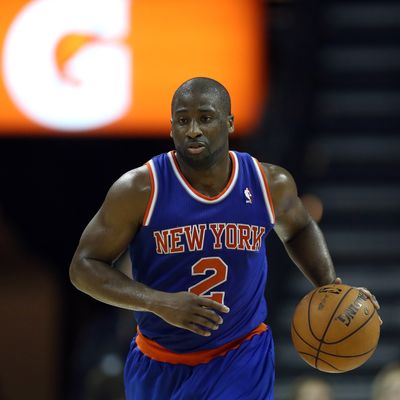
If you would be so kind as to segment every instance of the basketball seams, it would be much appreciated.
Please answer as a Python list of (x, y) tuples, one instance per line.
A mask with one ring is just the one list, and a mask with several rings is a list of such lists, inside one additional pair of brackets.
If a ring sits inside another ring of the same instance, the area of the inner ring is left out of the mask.
[(318, 359), (321, 347), (323, 343), (325, 337), (328, 331), (329, 327), (332, 322), (337, 310), (346, 298), (351, 291), (355, 289), (351, 288), (349, 288), (345, 294), (343, 296), (338, 303), (331, 316), (328, 322), (322, 337), (320, 340), (320, 342), (316, 357), (315, 364), (315, 368), (317, 368), (318, 363)]
[(301, 336), (297, 330), (293, 321), (292, 320), (291, 329), (292, 327), (292, 332), (295, 332), (298, 337), (308, 346), (314, 350), (317, 350), (314, 346), (310, 344)]
[[(320, 353), (322, 353), (326, 355), (332, 356), (340, 358), (350, 358), (361, 357), (366, 355), (371, 352), (375, 350), (377, 346), (374, 346), (373, 348), (364, 353), (353, 355), (339, 355), (326, 352), (327, 351), (320, 350)], [(299, 333), (296, 329), (294, 325), (295, 324), (292, 324), (292, 328), (293, 330), (300, 339), (308, 346), (314, 350), (317, 350), (317, 348), (307, 342)], [(326, 344), (328, 343), (324, 343), (322, 344)]]
[(310, 311), (312, 300), (314, 296), (319, 288), (316, 288), (313, 292), (308, 303), (308, 310), (307, 315), (309, 330), (312, 335), (316, 340), (320, 341), (320, 339), (315, 335), (311, 325)]
[[(314, 338), (323, 344), (336, 344), (350, 337), (357, 332), (367, 324), (372, 318), (375, 314), (377, 309), (373, 308), (373, 312), (369, 318), (365, 321), (356, 329), (352, 332), (346, 336), (337, 341), (329, 342), (322, 340), (324, 339), (319, 339), (314, 333), (311, 326), (310, 317), (310, 307), (312, 300), (313, 297), (317, 290), (318, 289), (315, 289), (312, 295), (308, 304), (308, 323), (310, 332)], [(294, 324), (293, 322), (293, 327), (295, 328)], [(335, 312), (335, 314), (337, 310), (336, 308)]]
[(331, 342), (327, 342), (323, 341), (323, 344), (327, 344), (327, 345), (340, 343), (342, 341), (350, 337), (356, 333), (362, 328), (369, 322), (370, 322), (373, 316), (375, 315), (376, 311), (375, 307), (373, 307), (374, 310), (370, 317), (365, 321), (356, 329), (354, 331), (350, 333), (346, 336), (337, 341)]
[[(337, 285), (340, 289), (332, 291), (332, 293), (339, 294), (338, 298), (326, 299), (322, 290), (318, 287), (306, 295), (298, 305), (291, 322), (292, 338), (296, 350), (306, 362), (315, 368), (327, 372), (346, 372), (358, 367), (366, 362), (376, 350), (379, 340), (378, 314), (374, 306), (367, 312), (355, 316), (356, 311), (362, 306), (357, 303), (348, 309), (344, 306), (357, 300), (358, 289), (347, 285)], [(339, 319), (348, 326), (346, 330), (337, 321), (339, 316), (345, 310), (347, 314)], [(322, 294), (320, 306), (313, 301), (320, 297), (319, 289)], [(322, 315), (316, 311), (323, 309), (325, 304), (327, 307)], [(358, 321), (349, 326), (352, 319)], [(327, 337), (335, 340), (330, 342), (326, 340)], [(320, 339), (316, 336), (316, 332), (320, 335)], [(331, 292), (327, 288), (326, 293)], [(368, 309), (371, 302), (368, 302)], [(305, 334), (305, 339), (301, 336)], [(371, 337), (368, 332), (371, 332)]]
[[(339, 372), (346, 372), (346, 371), (338, 369), (338, 368), (328, 362), (323, 359), (320, 358), (319, 360), (323, 362), (335, 370)], [(303, 352), (299, 352), (299, 354), (301, 354), (312, 357), (312, 358), (316, 358), (317, 357), (313, 355), (308, 353)]]

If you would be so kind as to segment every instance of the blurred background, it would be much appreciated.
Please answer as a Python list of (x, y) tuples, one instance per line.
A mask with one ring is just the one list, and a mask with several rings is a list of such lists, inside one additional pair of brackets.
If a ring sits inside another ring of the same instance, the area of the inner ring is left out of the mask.
[[(383, 323), (379, 347), (367, 363), (355, 371), (340, 375), (327, 375), (314, 370), (299, 359), (290, 340), (290, 320), (297, 302), (312, 288), (288, 258), (274, 233), (269, 236), (270, 270), (266, 295), (270, 306), (268, 321), (274, 331), (277, 359), (276, 400), (360, 400), (373, 399), (399, 399), (400, 366), (392, 363), (400, 360), (400, 76), (400, 3), (393, 0), (260, 1), (256, 0), (183, 1), (141, 0), (18, 0), (0, 4), (0, 311), (0, 399), (123, 400), (122, 369), (135, 327), (132, 313), (104, 305), (75, 290), (69, 282), (68, 267), (82, 231), (99, 207), (109, 187), (123, 173), (172, 148), (169, 133), (170, 100), (175, 89), (188, 78), (205, 75), (221, 81), (231, 93), (237, 129), (230, 142), (233, 149), (249, 152), (261, 160), (283, 166), (295, 176), (303, 201), (324, 232), (339, 276), (348, 284), (366, 286), (379, 298)], [(304, 383), (315, 388), (305, 395), (299, 387)], [(129, 260), (120, 259), (121, 268), (129, 268)]]

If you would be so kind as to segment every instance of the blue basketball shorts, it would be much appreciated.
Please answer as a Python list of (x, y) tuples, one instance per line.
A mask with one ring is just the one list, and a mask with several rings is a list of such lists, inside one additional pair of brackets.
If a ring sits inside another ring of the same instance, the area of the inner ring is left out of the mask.
[(135, 340), (133, 339), (126, 363), (124, 374), (126, 400), (256, 400), (273, 400), (273, 388), (275, 376), (274, 363), (274, 347), (271, 331), (269, 328), (263, 332), (253, 336), (248, 340), (243, 341), (238, 347), (228, 351), (225, 355), (216, 357), (207, 362), (192, 366), (188, 365), (156, 361), (143, 353), (139, 349)]

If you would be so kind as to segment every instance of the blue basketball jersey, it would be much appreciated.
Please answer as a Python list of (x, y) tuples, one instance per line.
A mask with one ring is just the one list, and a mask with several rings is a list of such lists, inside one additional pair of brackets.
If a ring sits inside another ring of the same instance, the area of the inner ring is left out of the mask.
[(222, 315), (224, 323), (207, 338), (170, 325), (151, 312), (136, 312), (136, 317), (141, 333), (167, 349), (179, 353), (194, 352), (218, 347), (245, 335), (266, 319), (267, 309), (264, 294), (267, 272), (267, 264), (265, 238), (274, 225), (274, 215), (266, 179), (258, 162), (248, 154), (230, 151), (232, 170), (228, 184), (218, 196), (208, 197), (193, 189), (181, 172), (174, 151), (154, 157), (147, 164), (151, 177), (152, 191), (143, 223), (129, 246), (134, 279), (154, 289), (169, 292), (188, 291), (221, 302), (230, 308), (230, 313)]

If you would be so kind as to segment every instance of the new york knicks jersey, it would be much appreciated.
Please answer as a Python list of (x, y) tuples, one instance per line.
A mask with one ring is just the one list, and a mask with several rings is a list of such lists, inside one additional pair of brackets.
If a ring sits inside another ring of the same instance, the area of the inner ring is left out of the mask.
[(207, 338), (169, 324), (151, 312), (136, 312), (136, 317), (141, 333), (167, 349), (179, 353), (193, 352), (218, 347), (245, 335), (266, 319), (267, 309), (264, 294), (267, 272), (267, 264), (265, 238), (274, 225), (274, 213), (265, 176), (257, 160), (245, 153), (229, 151), (233, 169), (230, 178), (224, 190), (216, 197), (208, 197), (193, 189), (180, 170), (174, 151), (154, 157), (147, 164), (151, 179), (151, 194), (142, 225), (130, 245), (130, 251), (134, 279), (154, 289), (167, 292), (189, 291), (225, 304), (231, 311), (223, 315), (224, 323)]

